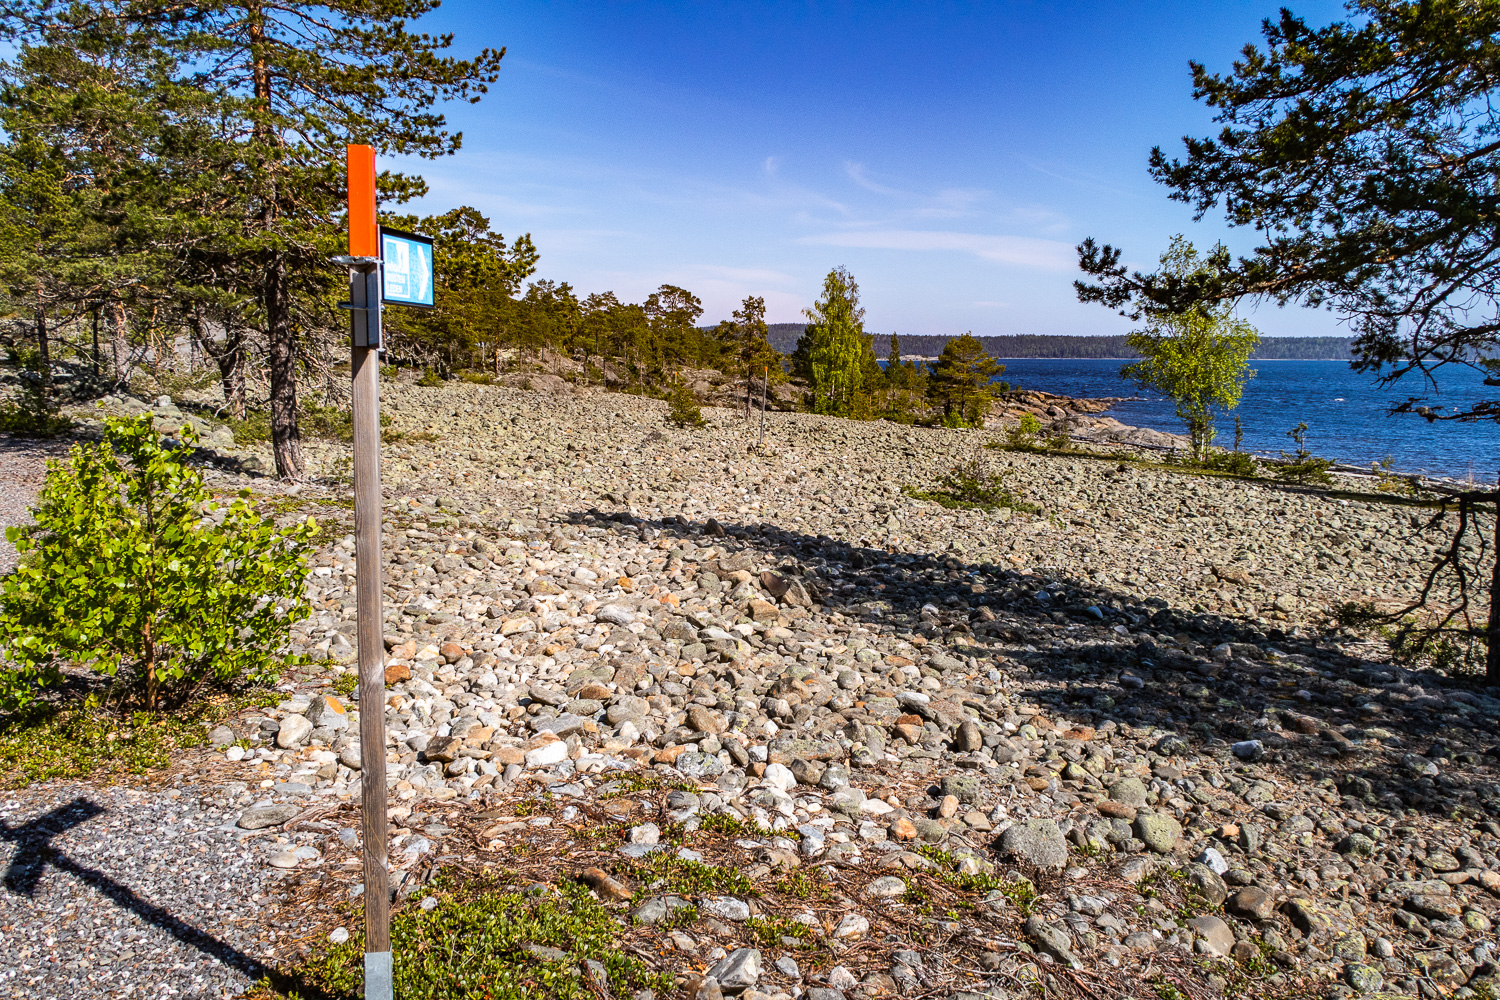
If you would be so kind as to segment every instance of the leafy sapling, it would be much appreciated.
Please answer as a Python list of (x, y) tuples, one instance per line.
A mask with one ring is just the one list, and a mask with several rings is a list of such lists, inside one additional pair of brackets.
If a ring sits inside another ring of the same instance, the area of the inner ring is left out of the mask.
[(255, 512), (244, 493), (226, 505), (214, 499), (198, 469), (189, 465), (197, 435), (184, 426), (178, 441), (162, 438), (147, 417), (108, 420), (102, 442), (75, 445), (66, 461), (52, 462), (30, 527), (10, 527), (6, 533), (20, 554), (19, 567), (0, 584), (0, 703), (20, 708), (61, 680), (61, 668), (69, 662), (115, 678), (112, 695), (149, 708), (183, 701), (203, 684), (243, 678), (262, 683), (273, 679), (292, 624), (311, 613), (302, 585), (316, 525), (311, 518), (284, 530)]

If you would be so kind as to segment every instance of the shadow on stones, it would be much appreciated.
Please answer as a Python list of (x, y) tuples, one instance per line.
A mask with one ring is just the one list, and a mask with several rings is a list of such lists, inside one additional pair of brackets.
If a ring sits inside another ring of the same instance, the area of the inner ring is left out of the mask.
[[(1027, 697), (1074, 721), (1100, 727), (1111, 721), (1175, 733), (1186, 746), (1177, 751), (1219, 757), (1227, 779), (1241, 762), (1230, 752), (1231, 743), (1259, 738), (1265, 752), (1254, 765), (1300, 787), (1321, 787), (1325, 804), (1399, 814), (1405, 810), (1482, 819), (1497, 809), (1497, 749), (1485, 756), (1482, 727), (1414, 698), (1400, 710), (1378, 703), (1388, 689), (1481, 689), (1481, 681), (1373, 661), (1347, 651), (1340, 637), (1279, 629), (1211, 613), (1170, 608), (1161, 598), (1144, 598), (1038, 568), (1029, 573), (949, 555), (895, 553), (788, 530), (771, 523), (744, 524), (691, 521), (678, 516), (646, 521), (625, 512), (590, 511), (566, 515), (567, 523), (623, 529), (757, 552), (763, 562), (800, 577), (823, 611), (925, 637), (966, 660), (981, 678), (991, 666), (1035, 687)], [(1211, 651), (1223, 643), (1273, 647), (1285, 655), (1272, 657), (1242, 649), (1225, 662)], [(1411, 754), (1442, 764), (1439, 776), (1422, 775), (1402, 762)], [(1265, 787), (1245, 798), (1253, 806), (1268, 806), (1286, 793)], [(1350, 727), (1386, 733), (1346, 734)]]
[(15, 844), (10, 864), (2, 879), (7, 890), (32, 899), (48, 866), (85, 883), (117, 905), (215, 960), (255, 980), (265, 979), (281, 996), (294, 992), (307, 1000), (333, 1000), (333, 996), (310, 986), (300, 979), (274, 971), (225, 942), (171, 914), (100, 871), (77, 863), (51, 843), (52, 839), (108, 811), (104, 807), (82, 796), (16, 828), (0, 819), (0, 839)]

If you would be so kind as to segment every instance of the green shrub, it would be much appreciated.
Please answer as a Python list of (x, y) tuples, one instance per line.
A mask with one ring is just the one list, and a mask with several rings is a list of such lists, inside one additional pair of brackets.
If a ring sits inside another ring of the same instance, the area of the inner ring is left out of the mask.
[(269, 412), (261, 410), (247, 411), (245, 418), (241, 419), (229, 418), (226, 422), (234, 436), (235, 444), (240, 445), (268, 442), (271, 438), (271, 424)]
[(1441, 620), (1379, 611), (1373, 602), (1350, 602), (1335, 604), (1331, 614), (1332, 623), (1352, 633), (1367, 635), (1385, 642), (1393, 662), (1412, 668), (1427, 667), (1439, 672), (1451, 674), (1478, 673), (1484, 671), (1486, 652), (1483, 637), (1468, 629), (1453, 626)]
[(955, 467), (939, 478), (935, 490), (921, 491), (907, 488), (906, 493), (911, 497), (938, 503), (946, 508), (991, 510), (1005, 508), (1024, 513), (1040, 513), (1041, 507), (1018, 500), (1005, 486), (1002, 475), (990, 472), (976, 456), (965, 464)]
[(206, 681), (227, 682), (242, 676), (261, 683), (274, 675), (274, 653), (285, 646), (291, 624), (311, 612), (301, 588), (315, 523), (310, 519), (284, 532), (252, 510), (244, 494), (225, 508), (214, 502), (199, 471), (187, 465), (198, 436), (188, 426), (180, 430), (181, 443), (168, 447), (147, 417), (108, 420), (103, 442), (75, 445), (67, 462), (51, 462), (31, 527), (6, 530), (21, 556), (17, 570), (0, 581), (0, 648), (9, 662), (0, 670), (0, 700), (19, 707), (35, 699), (41, 689), (60, 680), (60, 665), (70, 662), (113, 677), (120, 698), (154, 708), (164, 699), (178, 704)]
[(669, 422), (684, 428), (689, 427), (696, 428), (705, 426), (706, 422), (702, 416), (699, 401), (688, 385), (678, 379), (672, 383), (666, 397), (671, 407), (668, 417)]
[(1305, 448), (1305, 438), (1308, 426), (1304, 421), (1286, 433), (1297, 444), (1297, 450), (1294, 455), (1288, 456), (1284, 451), (1282, 454), (1284, 461), (1276, 468), (1275, 473), (1278, 478), (1284, 481), (1310, 485), (1332, 485), (1333, 481), (1327, 470), (1335, 464), (1330, 460), (1314, 456)]
[[(299, 431), (307, 437), (348, 442), (352, 440), (352, 411), (341, 407), (307, 404), (300, 409), (298, 419)], [(269, 412), (264, 410), (249, 411), (243, 420), (230, 419), (226, 422), (234, 435), (236, 444), (264, 443), (271, 440), (271, 422)], [(391, 425), (393, 418), (382, 412), (380, 422), (383, 429)], [(383, 439), (390, 440), (389, 436), (383, 433)]]
[(0, 402), (0, 432), (28, 438), (51, 438), (65, 435), (73, 429), (73, 420), (59, 414), (57, 405), (49, 399), (45, 389), (37, 382), (27, 382), (19, 397), (12, 401)]
[(1333, 481), (1327, 470), (1334, 464), (1331, 460), (1310, 456), (1305, 459), (1283, 463), (1276, 468), (1276, 475), (1280, 480), (1306, 485), (1332, 485)]
[(1418, 497), (1421, 493), (1421, 477), (1414, 475), (1401, 475), (1393, 472), (1394, 460), (1388, 456), (1378, 463), (1371, 463), (1372, 474), (1375, 480), (1375, 489), (1379, 492), (1411, 497)]
[(1041, 421), (1033, 414), (1027, 413), (1022, 415), (1017, 425), (1008, 429), (1004, 440), (1003, 447), (1015, 450), (1028, 450), (1037, 447), (1037, 438), (1041, 431)]
[(1258, 467), (1254, 459), (1249, 455), (1240, 451), (1226, 452), (1209, 452), (1201, 464), (1203, 468), (1214, 471), (1225, 472), (1233, 475), (1249, 477), (1257, 475)]
[(444, 384), (444, 380), (432, 368), (427, 368), (416, 382), (416, 385), (424, 387), (439, 387)]

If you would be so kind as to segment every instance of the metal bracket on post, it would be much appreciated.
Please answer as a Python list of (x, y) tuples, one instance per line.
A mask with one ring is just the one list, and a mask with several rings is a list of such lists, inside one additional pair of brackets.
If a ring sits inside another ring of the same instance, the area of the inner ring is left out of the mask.
[(353, 347), (380, 348), (382, 333), (381, 273), (378, 259), (364, 258), (342, 258), (340, 262), (348, 262), (350, 266), (350, 302), (340, 303), (340, 307), (351, 310)]

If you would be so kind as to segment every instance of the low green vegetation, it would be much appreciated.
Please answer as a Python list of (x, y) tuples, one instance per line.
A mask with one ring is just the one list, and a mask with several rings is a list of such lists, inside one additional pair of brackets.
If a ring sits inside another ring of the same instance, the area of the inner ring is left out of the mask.
[[(352, 411), (338, 407), (309, 404), (299, 409), (298, 420), (300, 432), (309, 437), (327, 440), (352, 441)], [(249, 410), (243, 419), (232, 418), (225, 421), (234, 435), (236, 444), (243, 445), (269, 442), (272, 438), (270, 413), (266, 409)], [(411, 439), (415, 436), (389, 431), (393, 419), (387, 414), (381, 413), (382, 441), (389, 442)]]
[(38, 705), (11, 716), (0, 728), (0, 787), (13, 788), (53, 779), (73, 780), (95, 774), (136, 775), (167, 766), (170, 750), (202, 741), (203, 726), (156, 713), (136, 712), (120, 718), (99, 712), (97, 702), (86, 702), (73, 709), (59, 711), (48, 705)]
[(788, 947), (807, 949), (818, 947), (818, 943), (811, 929), (808, 925), (786, 917), (751, 917), (745, 924), (746, 928), (753, 936), (757, 944), (763, 948)]
[(70, 432), (74, 426), (72, 420), (60, 414), (58, 406), (39, 381), (27, 381), (18, 395), (14, 400), (0, 402), (0, 433), (7, 433), (19, 437), (45, 439), (59, 437)]
[(655, 893), (669, 893), (689, 895), (707, 892), (751, 896), (759, 894), (751, 880), (738, 869), (722, 867), (682, 858), (667, 852), (657, 852), (639, 861), (624, 866), (625, 873)]
[(702, 415), (700, 403), (693, 391), (684, 381), (676, 380), (670, 386), (667, 393), (667, 400), (670, 406), (668, 421), (681, 428), (699, 428), (705, 426), (706, 422)]
[(1283, 462), (1275, 467), (1275, 474), (1278, 479), (1304, 485), (1332, 485), (1333, 481), (1328, 471), (1333, 465), (1333, 461), (1312, 455), (1306, 447), (1306, 433), (1309, 425), (1301, 422), (1286, 434), (1296, 443), (1296, 452), (1290, 456), (1283, 452)]
[[(666, 994), (676, 988), (673, 974), (655, 971), (617, 945), (628, 927), (578, 882), (519, 890), (493, 877), (472, 878), (461, 885), (441, 876), (412, 902), (430, 896), (437, 904), (430, 909), (409, 904), (392, 917), (391, 930), (395, 995), (406, 1000), (464, 997), (499, 1000), (590, 1000), (601, 995), (630, 996), (644, 989)], [(363, 942), (361, 933), (323, 952), (299, 971), (306, 986), (335, 995), (359, 995), (363, 985)]]
[(776, 891), (800, 899), (818, 898), (822, 899), (831, 898), (831, 892), (825, 884), (813, 878), (802, 868), (795, 868), (785, 872), (773, 885)]
[[(711, 813), (702, 817), (700, 821), (699, 832), (715, 833), (730, 837), (750, 837), (765, 836), (769, 831), (754, 822), (725, 813)], [(789, 831), (777, 832), (777, 836), (785, 836)]]
[(95, 696), (73, 702), (33, 704), (0, 720), (0, 788), (11, 789), (41, 781), (138, 775), (168, 767), (174, 751), (203, 745), (209, 728), (232, 712), (253, 706), (266, 707), (282, 700), (277, 693), (251, 689), (231, 698), (222, 696), (198, 701), (171, 713), (145, 711), (123, 712), (107, 710)]
[(990, 511), (1002, 508), (1029, 514), (1039, 514), (1043, 510), (1039, 506), (1017, 499), (1006, 486), (1002, 474), (990, 471), (977, 456), (968, 462), (954, 468), (939, 478), (933, 489), (923, 491), (908, 487), (905, 492), (913, 498), (937, 503), (948, 509), (973, 509)]
[(64, 667), (86, 668), (111, 680), (105, 699), (117, 707), (180, 706), (209, 686), (270, 683), (281, 667), (291, 625), (310, 612), (301, 588), (315, 525), (310, 519), (284, 531), (255, 512), (244, 495), (225, 505), (214, 500), (197, 469), (188, 464), (197, 435), (183, 427), (180, 444), (167, 444), (148, 417), (108, 420), (103, 441), (74, 445), (68, 460), (51, 463), (31, 525), (6, 530), (20, 557), (18, 568), (0, 582), (0, 645), (7, 662), (0, 670), (0, 706), (22, 710), (64, 683)]

